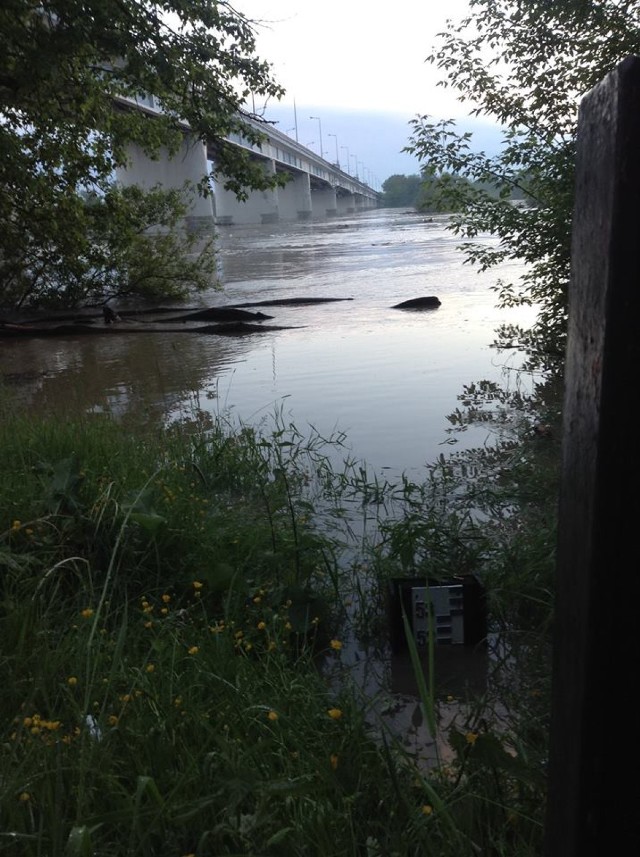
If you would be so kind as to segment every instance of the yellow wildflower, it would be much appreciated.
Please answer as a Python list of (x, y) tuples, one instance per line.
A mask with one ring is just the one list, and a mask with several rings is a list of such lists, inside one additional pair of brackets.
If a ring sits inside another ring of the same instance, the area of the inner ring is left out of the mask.
[(427, 816), (431, 815), (433, 812), (433, 808), (432, 806), (428, 804), (424, 804), (422, 807), (422, 813)]
[(196, 590), (198, 590), (202, 589), (203, 585), (203, 583), (197, 580), (195, 581), (193, 581), (193, 588)]
[(13, 521), (11, 529), (12, 531), (16, 531), (20, 529), (22, 525), (20, 520), (15, 520)]
[(343, 713), (341, 709), (336, 708), (328, 709), (327, 713), (330, 718), (337, 720), (341, 718)]
[(478, 738), (478, 734), (474, 732), (468, 732), (465, 736), (465, 738), (468, 744), (472, 746), (474, 745)]
[(149, 629), (153, 627), (153, 622), (151, 621), (148, 621), (144, 622), (144, 627), (147, 629)]
[(166, 604), (170, 602), (171, 598), (172, 597), (168, 594), (164, 594), (161, 596), (161, 600)]
[(86, 608), (81, 611), (81, 616), (84, 618), (89, 618), (94, 615), (94, 610), (91, 608)]
[(332, 639), (330, 642), (330, 648), (336, 651), (340, 651), (342, 648), (342, 642), (336, 639)]
[(264, 621), (260, 621), (257, 625), (258, 630), (265, 630), (266, 628), (266, 624)]
[(267, 715), (267, 716), (269, 720), (274, 722), (278, 720), (279, 715), (278, 714), (275, 710), (270, 710)]
[(20, 793), (19, 797), (19, 801), (23, 802), (27, 802), (31, 800), (31, 796), (27, 791)]
[(69, 676), (67, 680), (67, 684), (72, 687), (77, 685), (78, 681), (77, 677), (73, 676)]
[(199, 647), (194, 645), (195, 646), (191, 646), (188, 650), (188, 654), (191, 655), (196, 655), (199, 651)]
[(148, 663), (145, 669), (147, 673), (153, 673), (155, 670), (155, 665), (151, 663)]
[(115, 715), (110, 715), (108, 718), (108, 724), (113, 727), (117, 726), (118, 722), (118, 717)]

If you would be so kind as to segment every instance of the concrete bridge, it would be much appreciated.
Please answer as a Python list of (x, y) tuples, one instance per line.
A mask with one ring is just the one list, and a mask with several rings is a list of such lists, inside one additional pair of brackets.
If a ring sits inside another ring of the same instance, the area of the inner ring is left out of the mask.
[[(213, 196), (206, 198), (196, 195), (192, 197), (188, 225), (194, 229), (211, 229), (214, 225), (251, 224), (318, 219), (324, 219), (377, 207), (379, 194), (370, 187), (314, 153), (272, 126), (248, 119), (248, 123), (269, 138), (260, 146), (254, 145), (239, 135), (231, 135), (227, 141), (249, 152), (251, 157), (261, 162), (267, 174), (286, 173), (291, 177), (285, 186), (266, 191), (249, 191), (247, 201), (238, 201), (234, 193), (224, 189), (224, 177), (213, 182)], [(190, 137), (188, 127), (185, 127), (185, 138), (180, 152), (171, 158), (167, 153), (154, 160), (150, 159), (137, 147), (130, 148), (130, 166), (117, 172), (116, 179), (123, 185), (137, 185), (147, 188), (160, 184), (167, 188), (183, 188), (185, 181), (198, 182), (215, 167), (215, 156), (207, 145)], [(135, 101), (136, 108), (152, 113), (159, 112), (151, 97)]]

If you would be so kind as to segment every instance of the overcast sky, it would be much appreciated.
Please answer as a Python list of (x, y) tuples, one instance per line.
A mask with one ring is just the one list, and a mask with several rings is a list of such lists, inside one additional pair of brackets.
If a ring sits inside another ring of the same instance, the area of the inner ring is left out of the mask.
[[(378, 185), (392, 173), (418, 173), (420, 164), (410, 155), (400, 152), (409, 140), (409, 121), (420, 113), (444, 119), (467, 117), (473, 105), (458, 103), (454, 93), (435, 85), (442, 75), (425, 61), (448, 17), (459, 21), (467, 12), (467, 0), (397, 0), (385, 4), (362, 0), (235, 0), (235, 8), (257, 23), (257, 54), (272, 65), (275, 79), (288, 91), (282, 101), (269, 103), (264, 117), (278, 122), (278, 128), (294, 137), (296, 127), (300, 142), (319, 153), (321, 136), (324, 157), (333, 162), (338, 157), (343, 168), (348, 160), (350, 172), (377, 179)], [(255, 107), (259, 113), (264, 105), (256, 100)], [(500, 136), (490, 127), (495, 140)], [(483, 138), (481, 148), (487, 148)]]
[(434, 85), (440, 74), (425, 62), (438, 32), (444, 29), (447, 17), (458, 21), (467, 11), (467, 0), (395, 0), (391, 4), (360, 0), (236, 0), (235, 7), (251, 19), (262, 22), (258, 28), (258, 55), (273, 64), (276, 78), (287, 90), (286, 100), (334, 108), (358, 109), (405, 113), (410, 116), (420, 113), (466, 114), (469, 110), (458, 104), (452, 95)]

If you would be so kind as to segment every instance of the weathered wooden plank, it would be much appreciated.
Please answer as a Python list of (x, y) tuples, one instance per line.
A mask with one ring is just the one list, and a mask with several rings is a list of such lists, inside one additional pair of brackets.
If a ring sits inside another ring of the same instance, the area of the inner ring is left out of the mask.
[(637, 733), (637, 684), (640, 665), (640, 568), (638, 542), (640, 531), (640, 465), (636, 411), (637, 379), (640, 368), (640, 57), (628, 57), (583, 99), (580, 107), (570, 295), (558, 545), (548, 806), (545, 857), (583, 857), (587, 855), (640, 854), (640, 744)]

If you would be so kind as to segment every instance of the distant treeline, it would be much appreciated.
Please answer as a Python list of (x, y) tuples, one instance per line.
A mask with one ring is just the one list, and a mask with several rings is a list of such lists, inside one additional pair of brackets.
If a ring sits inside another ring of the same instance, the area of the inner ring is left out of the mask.
[[(475, 188), (492, 196), (500, 196), (500, 188), (488, 182), (476, 182), (470, 183), (468, 179), (450, 174), (435, 176), (413, 174), (407, 175), (394, 174), (384, 181), (382, 185), (383, 195), (382, 203), (383, 207), (412, 207), (420, 211), (450, 211), (454, 206), (455, 194), (451, 194), (452, 186), (472, 184)], [(524, 195), (521, 191), (516, 190), (508, 195), (513, 199), (523, 199)], [(442, 193), (446, 186), (447, 194)]]

